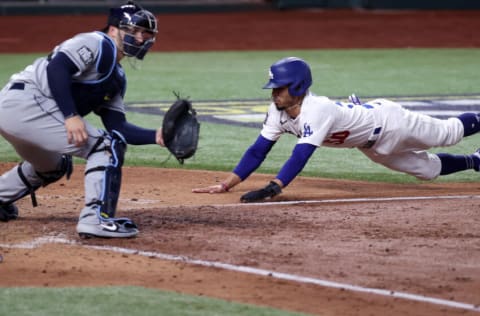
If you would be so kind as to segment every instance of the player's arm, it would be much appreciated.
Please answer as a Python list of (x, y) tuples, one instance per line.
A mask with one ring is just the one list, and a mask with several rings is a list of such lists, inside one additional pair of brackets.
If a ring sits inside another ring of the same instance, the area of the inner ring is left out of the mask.
[(157, 130), (144, 128), (128, 122), (124, 113), (122, 112), (109, 109), (103, 108), (98, 112), (106, 129), (110, 132), (113, 130), (120, 132), (123, 136), (128, 144), (136, 145), (155, 144), (159, 144), (159, 135), (161, 135), (160, 129)]
[(261, 135), (257, 139), (247, 150), (231, 174), (223, 181), (219, 184), (206, 187), (193, 189), (192, 192), (197, 193), (221, 193), (229, 190), (244, 180), (260, 166), (275, 143), (275, 141), (269, 140)]
[(74, 63), (66, 54), (59, 52), (51, 59), (47, 67), (47, 79), (52, 95), (65, 119), (65, 126), (67, 133), (68, 142), (73, 143), (77, 146), (81, 146), (87, 141), (88, 137), (85, 124), (80, 116), (78, 115), (71, 89), (72, 81), (72, 76), (80, 70), (78, 68)]
[(303, 169), (311, 156), (317, 147), (318, 146), (306, 143), (302, 143), (295, 146), (289, 159), (285, 163), (274, 180), (273, 180), (262, 189), (249, 192), (240, 197), (242, 202), (256, 202), (271, 198), (281, 193), (281, 189), (287, 186)]

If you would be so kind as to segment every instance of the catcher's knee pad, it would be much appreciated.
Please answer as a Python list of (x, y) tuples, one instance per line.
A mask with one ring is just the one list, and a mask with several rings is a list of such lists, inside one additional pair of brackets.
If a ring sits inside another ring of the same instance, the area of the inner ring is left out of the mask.
[(36, 175), (40, 180), (40, 183), (33, 184), (28, 180), (22, 169), (22, 162), (17, 167), (17, 171), (20, 178), (24, 184), (26, 188), (26, 190), (12, 200), (7, 203), (12, 203), (17, 200), (29, 194), (30, 194), (32, 201), (33, 206), (35, 207), (38, 205), (35, 194), (35, 191), (39, 188), (43, 186), (44, 187), (61, 179), (65, 174), (68, 180), (73, 172), (73, 164), (71, 155), (63, 155), (57, 168), (58, 169), (46, 172), (41, 172), (35, 171)]
[(104, 173), (102, 185), (101, 194), (98, 199), (87, 204), (87, 206), (98, 205), (100, 208), (100, 215), (113, 218), (115, 214), (121, 187), (122, 173), (122, 167), (124, 160), (125, 153), (127, 148), (127, 144), (123, 136), (118, 131), (114, 131), (106, 137), (108, 141), (104, 142), (105, 138), (102, 142), (106, 147), (97, 146), (94, 150), (99, 151), (107, 150), (110, 154), (109, 164), (105, 166), (97, 166), (86, 171), (85, 174), (92, 172), (102, 172)]
[(45, 172), (36, 172), (38, 176), (42, 179), (42, 186), (46, 186), (59, 180), (65, 175), (68, 180), (73, 172), (73, 160), (71, 155), (63, 155), (58, 169), (53, 171)]

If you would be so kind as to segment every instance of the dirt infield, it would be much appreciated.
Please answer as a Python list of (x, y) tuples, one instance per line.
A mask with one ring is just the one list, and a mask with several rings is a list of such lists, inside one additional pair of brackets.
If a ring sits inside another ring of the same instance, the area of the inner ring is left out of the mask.
[[(300, 177), (295, 180), (274, 203), (254, 205), (238, 204), (240, 194), (265, 184), (269, 176), (256, 174), (227, 194), (215, 195), (191, 194), (191, 188), (210, 184), (224, 177), (225, 173), (154, 168), (126, 168), (118, 215), (131, 217), (140, 225), (141, 233), (137, 238), (126, 240), (79, 240), (74, 230), (78, 214), (83, 204), (83, 166), (77, 166), (71, 181), (62, 180), (38, 192), (39, 207), (33, 208), (28, 198), (20, 201), (21, 216), (17, 221), (1, 224), (0, 251), (4, 258), (0, 265), (0, 286), (71, 286), (134, 285), (163, 289), (322, 315), (478, 315), (480, 300), (480, 240), (479, 227), (480, 183), (431, 183), (400, 185)], [(172, 15), (160, 17), (159, 50), (261, 49), (347, 47), (480, 47), (480, 41), (473, 33), (480, 25), (479, 12), (376, 12), (318, 11), (258, 12), (253, 14), (199, 15)], [(1, 29), (1, 51), (46, 51), (66, 36), (98, 26), (105, 18), (68, 17), (68, 27), (60, 28), (47, 39), (40, 39), (41, 29), (65, 24), (55, 17), (40, 17), (37, 23), (32, 17), (23, 21), (36, 27), (33, 34), (22, 28), (18, 34), (6, 34), (7, 24)], [(236, 268), (252, 268), (251, 272), (238, 272), (217, 266), (208, 267), (212, 262), (228, 264)], [(7, 170), (12, 164), (1, 164), (0, 172)], [(1, 17), (0, 24), (8, 22), (9, 17)], [(159, 258), (165, 255), (179, 256)]]

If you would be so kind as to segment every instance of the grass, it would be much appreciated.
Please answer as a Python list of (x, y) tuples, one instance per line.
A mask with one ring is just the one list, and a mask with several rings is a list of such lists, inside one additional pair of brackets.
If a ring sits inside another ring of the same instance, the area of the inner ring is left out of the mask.
[[(353, 92), (361, 96), (404, 96), (438, 94), (444, 95), (480, 93), (478, 86), (478, 69), (480, 69), (480, 49), (360, 49), (342, 50), (325, 49), (315, 50), (261, 51), (231, 52), (195, 52), (151, 53), (139, 64), (140, 70), (135, 70), (125, 61), (124, 66), (129, 82), (125, 101), (174, 100), (173, 91), (179, 91), (195, 100), (200, 100), (268, 98), (268, 91), (260, 89), (267, 79), (269, 66), (278, 59), (288, 56), (297, 56), (305, 59), (310, 64), (314, 78), (312, 89), (318, 94), (330, 96), (346, 96)], [(0, 67), (0, 84), (4, 84), (12, 73), (19, 71), (34, 60), (40, 54), (1, 54), (2, 60)]]
[(83, 287), (79, 288), (6, 288), (0, 289), (0, 315), (34, 316), (83, 316), (97, 315), (108, 316), (131, 315), (154, 316), (201, 316), (205, 315), (212, 316), (234, 315), (241, 316), (253, 315), (266, 316), (299, 316), (303, 314), (284, 311), (268, 308), (229, 302), (221, 300), (137, 287), (112, 287), (96, 288)]

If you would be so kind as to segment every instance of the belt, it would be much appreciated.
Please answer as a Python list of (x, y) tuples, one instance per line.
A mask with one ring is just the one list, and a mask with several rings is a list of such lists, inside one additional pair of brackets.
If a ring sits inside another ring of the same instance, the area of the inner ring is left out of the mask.
[(25, 83), (21, 82), (15, 82), (10, 86), (9, 90), (24, 90), (25, 87)]
[(368, 148), (366, 149), (373, 147), (373, 146), (376, 142), (382, 129), (382, 127), (379, 127), (375, 128), (370, 136), (367, 141), (361, 148)]

